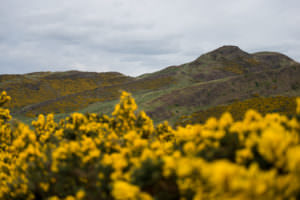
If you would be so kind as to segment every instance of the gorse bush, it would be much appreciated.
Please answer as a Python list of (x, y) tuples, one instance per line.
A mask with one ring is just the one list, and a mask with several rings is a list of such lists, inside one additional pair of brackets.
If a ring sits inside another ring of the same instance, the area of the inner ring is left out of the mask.
[(124, 200), (137, 199), (143, 200), (160, 199), (263, 199), (300, 199), (300, 99), (298, 99), (297, 115), (289, 118), (283, 115), (275, 114), (268, 114), (264, 116), (250, 109), (241, 121), (234, 121), (229, 113), (223, 114), (219, 119), (211, 118), (203, 124), (189, 125), (172, 129), (167, 122), (154, 127), (151, 119), (143, 112), (136, 113), (137, 106), (133, 98), (128, 93), (124, 92), (111, 117), (104, 115), (75, 113), (56, 124), (53, 114), (46, 116), (40, 115), (37, 120), (32, 122), (33, 130), (21, 123), (10, 123), (11, 115), (3, 106), (10, 98), (3, 92), (0, 99), (0, 199), (47, 199), (51, 200), (110, 199)]

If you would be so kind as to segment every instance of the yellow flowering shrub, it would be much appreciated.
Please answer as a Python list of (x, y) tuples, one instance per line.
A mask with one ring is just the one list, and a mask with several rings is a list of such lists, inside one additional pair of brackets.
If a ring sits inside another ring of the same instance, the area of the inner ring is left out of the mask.
[(235, 122), (230, 113), (225, 113), (219, 118), (209, 118), (205, 123), (172, 128), (167, 122), (154, 126), (152, 120), (142, 111), (137, 113), (137, 105), (129, 93), (123, 92), (120, 101), (116, 106), (111, 116), (103, 115), (74, 113), (57, 123), (54, 120), (54, 115), (39, 115), (37, 119), (32, 122), (33, 130), (21, 123), (12, 123), (9, 110), (4, 108), (5, 104), (11, 99), (3, 91), (0, 97), (0, 199), (37, 199), (60, 200), (106, 199), (129, 200), (176, 199), (196, 200), (209, 199), (224, 199), (228, 200), (247, 199), (267, 200), (272, 199), (299, 199), (300, 195), (300, 103), (298, 98), (297, 115), (289, 116), (271, 113), (264, 116), (253, 110), (247, 111), (243, 119)]

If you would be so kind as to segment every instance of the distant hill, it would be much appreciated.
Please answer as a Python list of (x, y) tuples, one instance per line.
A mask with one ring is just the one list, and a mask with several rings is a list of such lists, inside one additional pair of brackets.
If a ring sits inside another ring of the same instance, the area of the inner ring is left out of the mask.
[(60, 116), (73, 111), (106, 113), (111, 112), (113, 103), (118, 99), (121, 89), (132, 93), (141, 109), (145, 110), (150, 116), (158, 122), (168, 119), (174, 122), (182, 116), (210, 109), (216, 106), (228, 105), (238, 101), (242, 101), (256, 97), (269, 97), (280, 96), (291, 97), (300, 95), (300, 64), (285, 55), (274, 52), (262, 52), (250, 54), (235, 46), (224, 46), (202, 55), (192, 62), (176, 66), (171, 66), (155, 73), (145, 74), (138, 77), (130, 77), (116, 72), (100, 73), (72, 71), (62, 72), (40, 72), (21, 75), (0, 75), (0, 90), (6, 90), (13, 100), (10, 105), (13, 114), (21, 119), (28, 117), (34, 117), (40, 113), (56, 113)]

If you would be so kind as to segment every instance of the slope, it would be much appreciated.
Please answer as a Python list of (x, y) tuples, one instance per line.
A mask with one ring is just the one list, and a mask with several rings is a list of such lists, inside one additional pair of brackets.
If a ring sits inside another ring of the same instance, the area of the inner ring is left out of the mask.
[(34, 117), (40, 113), (68, 113), (73, 111), (106, 113), (110, 112), (111, 106), (119, 96), (121, 89), (131, 92), (141, 108), (158, 122), (167, 119), (174, 123), (181, 115), (188, 115), (196, 111), (204, 110), (219, 105), (225, 105), (259, 96), (264, 97), (270, 97), (278, 95), (285, 96), (295, 96), (300, 94), (300, 64), (282, 54), (273, 52), (260, 52), (252, 54), (246, 52), (235, 46), (224, 46), (202, 55), (192, 62), (176, 66), (171, 66), (157, 72), (136, 77), (129, 77), (116, 72), (104, 73), (98, 73), (71, 71), (67, 72), (49, 72), (20, 75), (0, 75), (0, 89), (5, 90), (16, 100), (10, 104), (14, 115)]
[[(158, 118), (158, 120), (179, 118), (178, 116), (193, 112), (196, 110), (201, 110), (218, 105), (231, 103), (238, 100), (243, 100), (251, 98), (255, 96), (260, 96), (267, 97), (279, 95), (294, 96), (300, 94), (300, 64), (296, 62), (284, 55), (278, 53), (268, 52), (264, 52), (252, 54), (247, 53), (234, 46), (225, 46), (201, 56), (194, 61), (177, 67), (171, 67), (172, 71), (178, 79), (188, 80), (189, 84), (184, 87), (176, 89), (165, 94), (150, 102), (151, 105), (158, 105), (147, 112), (150, 116)], [(164, 73), (168, 72), (171, 68), (161, 71)]]

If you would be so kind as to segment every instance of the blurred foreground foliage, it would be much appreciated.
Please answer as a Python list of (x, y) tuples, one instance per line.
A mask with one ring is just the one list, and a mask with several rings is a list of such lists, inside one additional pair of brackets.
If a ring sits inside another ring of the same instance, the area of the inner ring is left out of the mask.
[(210, 118), (203, 124), (189, 125), (173, 129), (165, 122), (154, 127), (152, 120), (142, 111), (136, 114), (137, 106), (131, 95), (123, 91), (120, 102), (116, 105), (111, 117), (104, 115), (74, 113), (58, 123), (54, 122), (54, 116), (50, 114), (46, 116), (40, 115), (37, 120), (32, 122), (34, 130), (23, 124), (12, 121), (8, 110), (2, 106), (11, 99), (3, 92), (0, 97), (0, 199), (47, 199), (51, 200), (110, 199), (124, 200), (135, 199), (145, 200), (158, 199), (252, 199), (260, 200), (273, 199), (300, 199), (300, 99), (297, 99), (297, 114), (293, 116), (288, 116), (277, 114), (268, 114), (264, 116), (253, 110), (248, 110), (242, 120), (234, 121), (230, 113), (224, 113), (219, 119)]

